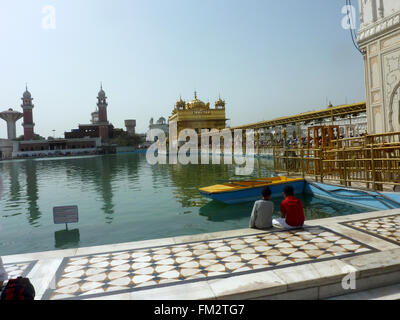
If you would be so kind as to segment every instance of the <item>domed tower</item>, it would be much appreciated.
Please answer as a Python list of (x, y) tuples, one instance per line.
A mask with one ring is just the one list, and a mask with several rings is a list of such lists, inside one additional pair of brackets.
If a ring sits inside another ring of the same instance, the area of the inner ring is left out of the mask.
[(97, 104), (98, 108), (98, 121), (101, 122), (107, 122), (108, 124), (107, 117), (107, 105), (108, 107), (107, 98), (101, 84), (101, 88), (98, 94), (98, 98), (97, 96), (98, 102)]
[(30, 92), (28, 90), (26, 85), (26, 89), (21, 100), (22, 100), (22, 104), (21, 106), (23, 110), (23, 121), (22, 125), (24, 129), (24, 140), (33, 140), (34, 138), (34, 126), (32, 110), (35, 107), (32, 103), (33, 99)]
[(225, 104), (226, 104), (224, 100), (223, 101), (219, 95), (219, 99), (215, 102), (215, 108), (218, 109), (225, 109)]
[(176, 103), (176, 109), (181, 110), (185, 110), (186, 106), (186, 102), (180, 97), (180, 98)]
[(209, 109), (210, 103), (205, 103), (197, 98), (197, 93), (195, 90), (194, 95), (194, 99), (190, 102), (186, 104), (186, 108), (190, 110), (205, 110)]
[(99, 131), (99, 135), (102, 139), (102, 140), (110, 138), (109, 137), (108, 126), (109, 124), (107, 118), (107, 105), (108, 107), (107, 98), (101, 84), (101, 87), (97, 97), (98, 101), (97, 105), (98, 109), (98, 117)]

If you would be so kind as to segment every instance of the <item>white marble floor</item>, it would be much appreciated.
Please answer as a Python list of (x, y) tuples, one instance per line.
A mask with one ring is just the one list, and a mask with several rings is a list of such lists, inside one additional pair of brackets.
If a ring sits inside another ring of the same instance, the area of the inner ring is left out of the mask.
[[(188, 299), (212, 299), (238, 293), (245, 298), (252, 296), (245, 294), (258, 288), (264, 288), (266, 294), (304, 288), (305, 283), (309, 286), (323, 284), (329, 279), (340, 278), (350, 270), (358, 270), (348, 262), (351, 257), (368, 257), (373, 260), (374, 254), (387, 250), (400, 250), (399, 233), (400, 210), (392, 210), (312, 221), (302, 229), (286, 231), (278, 230), (265, 231), (250, 229), (233, 230), (224, 232), (94, 247), (25, 254), (3, 257), (6, 269), (13, 278), (20, 275), (29, 277), (37, 290), (37, 299), (131, 299), (135, 294), (135, 298), (152, 299), (162, 292), (176, 292), (171, 297), (182, 297), (175, 288), (190, 288), (183, 297)], [(245, 279), (248, 284), (239, 284)]]
[(312, 227), (298, 230), (268, 232), (259, 234), (174, 245), (104, 253), (65, 258), (57, 272), (56, 289), (46, 291), (44, 299), (63, 299), (70, 298), (74, 299), (127, 292), (140, 289), (161, 286), (169, 286), (183, 282), (207, 280), (228, 277), (232, 275), (248, 274), (270, 269), (296, 265), (313, 261), (319, 261), (351, 256), (374, 251), (371, 247), (322, 227)]

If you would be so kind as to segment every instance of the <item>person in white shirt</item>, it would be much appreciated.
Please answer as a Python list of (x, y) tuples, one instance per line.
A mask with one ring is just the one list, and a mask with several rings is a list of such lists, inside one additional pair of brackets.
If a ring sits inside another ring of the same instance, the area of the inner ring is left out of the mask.
[(262, 200), (255, 201), (253, 208), (250, 220), (249, 227), (251, 228), (264, 229), (272, 227), (272, 218), (274, 210), (274, 202), (270, 201), (271, 195), (271, 191), (269, 187), (263, 189), (261, 196)]
[(8, 280), (8, 275), (5, 269), (4, 268), (3, 263), (1, 257), (0, 258), (0, 288), (1, 290), (4, 281)]

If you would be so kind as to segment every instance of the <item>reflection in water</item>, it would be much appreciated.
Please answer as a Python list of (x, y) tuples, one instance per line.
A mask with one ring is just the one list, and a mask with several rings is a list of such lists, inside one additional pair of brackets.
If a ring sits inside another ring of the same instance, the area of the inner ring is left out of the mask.
[[(353, 207), (343, 203), (328, 201), (305, 193), (296, 195), (302, 202), (304, 209), (306, 220), (327, 218), (340, 215), (351, 210), (355, 212), (361, 212), (364, 210), (357, 207)], [(246, 218), (250, 218), (251, 213), (253, 208), (254, 202), (248, 202), (232, 205), (225, 204), (218, 201), (213, 200), (199, 209), (199, 214), (206, 217), (209, 221), (219, 222)], [(283, 200), (283, 197), (272, 198), (274, 205), (274, 217), (280, 217), (280, 204)]]
[(62, 230), (54, 232), (55, 242), (55, 248), (62, 249), (74, 247), (78, 247), (80, 240), (80, 236), (79, 229), (74, 229), (72, 230)]
[(151, 177), (152, 181), (152, 186), (154, 186), (154, 189), (160, 189), (168, 186), (169, 184), (168, 173), (169, 169), (169, 165), (167, 164), (155, 164), (150, 167), (152, 173)]
[(11, 163), (10, 176), (10, 198), (11, 202), (15, 202), (20, 200), (21, 193), (21, 189), (19, 181), (19, 172), (21, 167), (19, 162), (13, 162)]
[[(0, 200), (0, 222), (1, 226), (0, 249), (1, 254), (13, 254), (51, 250), (55, 248), (68, 248), (100, 245), (144, 240), (235, 229), (247, 227), (253, 203), (227, 205), (212, 201), (199, 195), (198, 188), (226, 181), (230, 179), (245, 179), (250, 177), (235, 176), (235, 165), (168, 165), (149, 165), (144, 154), (120, 154), (81, 158), (43, 159), (0, 162), (0, 171), (3, 181), (3, 194)], [(366, 211), (319, 199), (303, 197), (303, 201), (308, 219)], [(54, 224), (52, 216), (52, 208), (58, 205), (78, 205), (80, 209), (79, 223), (76, 230), (56, 231), (60, 227)], [(251, 177), (268, 177), (272, 175), (272, 159), (255, 159), (255, 169)], [(279, 200), (276, 204), (276, 214), (279, 214)]]
[(113, 176), (117, 173), (115, 161), (111, 161), (112, 157), (106, 156), (103, 160), (103, 162), (101, 158), (97, 158), (95, 164), (97, 173), (96, 185), (96, 189), (101, 195), (103, 200), (103, 204), (102, 209), (105, 214), (106, 223), (110, 224), (113, 221), (114, 207), (112, 200), (113, 196), (112, 185)]
[(235, 220), (245, 218), (249, 218), (250, 216), (253, 204), (248, 202), (246, 203), (237, 204), (234, 206), (230, 205), (220, 202), (212, 200), (204, 206), (200, 208), (199, 213), (201, 216), (205, 216), (209, 221), (220, 222), (230, 220)]
[[(200, 207), (209, 201), (209, 200), (200, 195), (198, 189), (200, 186), (204, 186), (216, 183), (216, 179), (223, 179), (228, 180), (230, 176), (228, 166), (226, 165), (183, 165), (179, 164), (174, 166), (168, 166), (168, 172), (173, 183), (174, 189), (174, 195), (177, 201), (181, 204), (183, 208), (196, 207)], [(195, 166), (197, 170), (193, 170)]]
[(37, 171), (37, 161), (25, 161), (26, 169), (26, 181), (27, 185), (26, 188), (26, 192), (28, 200), (28, 209), (29, 223), (37, 228), (39, 225), (39, 220), (41, 216), (41, 213), (38, 206), (37, 202), (39, 198), (38, 196)]
[(120, 167), (121, 172), (126, 174), (128, 181), (128, 185), (130, 189), (135, 191), (139, 191), (141, 190), (141, 186), (139, 182), (139, 176), (138, 172), (141, 168), (141, 162), (134, 158), (132, 158), (132, 155), (126, 154), (122, 154), (124, 155), (120, 155), (118, 159), (121, 163)]
[(263, 158), (255, 159), (254, 165), (255, 165), (252, 175), (248, 176), (235, 176), (235, 165), (223, 165), (223, 157), (221, 157), (221, 165), (204, 164), (194, 165), (183, 165), (179, 164), (175, 165), (165, 165), (170, 175), (170, 179), (173, 181), (174, 195), (177, 201), (184, 207), (201, 207), (210, 201), (199, 194), (198, 188), (225, 182), (232, 178), (236, 179), (240, 179), (264, 177), (269, 177), (273, 175), (271, 168), (271, 160)]

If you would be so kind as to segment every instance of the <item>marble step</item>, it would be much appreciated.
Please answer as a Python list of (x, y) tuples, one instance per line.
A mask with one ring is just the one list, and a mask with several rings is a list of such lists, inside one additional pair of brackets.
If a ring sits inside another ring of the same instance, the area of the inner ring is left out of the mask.
[(377, 288), (349, 294), (333, 297), (326, 300), (400, 300), (400, 284), (393, 285), (379, 288)]

